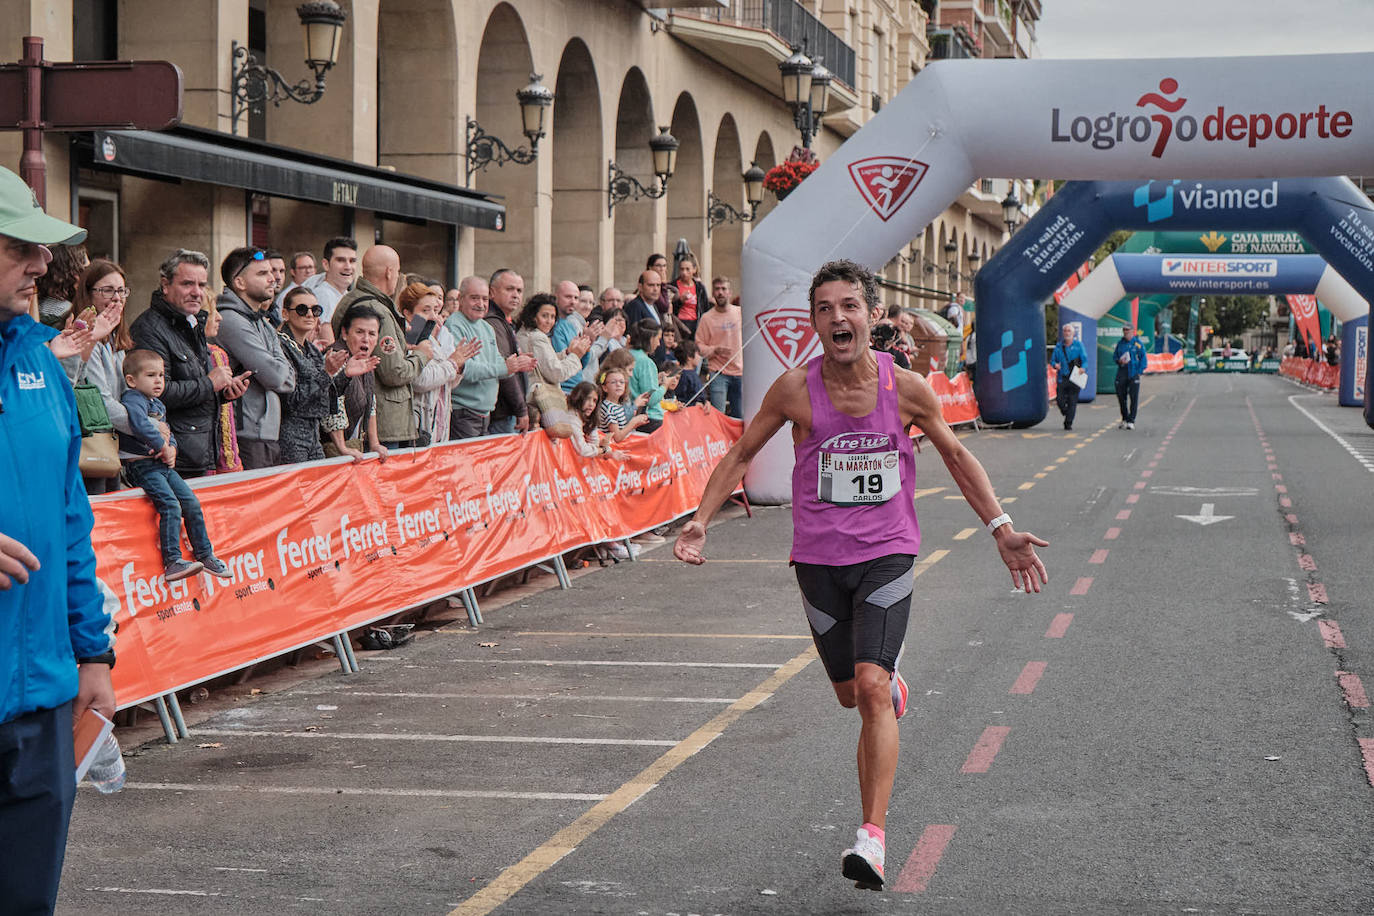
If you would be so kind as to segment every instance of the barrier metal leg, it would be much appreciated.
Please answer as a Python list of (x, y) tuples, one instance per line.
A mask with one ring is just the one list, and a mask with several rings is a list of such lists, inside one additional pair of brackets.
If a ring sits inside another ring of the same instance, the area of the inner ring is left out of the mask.
[(460, 595), (468, 615), (470, 625), (474, 627), (484, 623), (474, 590), (470, 587), (462, 590)]
[(567, 568), (562, 555), (558, 555), (553, 559), (554, 569), (560, 585), (561, 589), (566, 590), (570, 589), (571, 585)]
[(341, 666), (342, 673), (347, 674), (352, 673), (347, 652), (344, 647), (344, 643), (341, 634), (335, 634), (332, 638), (332, 642), (336, 656)]
[(630, 538), (624, 538), (621, 542), (625, 548), (629, 561), (633, 562), (637, 562), (636, 551), (636, 547), (631, 542)]
[(178, 743), (178, 738), (169, 715), (167, 705), (163, 696), (156, 696), (154, 700), (155, 709), (169, 744)]
[(179, 701), (174, 692), (169, 692), (166, 696), (168, 706), (170, 710), (173, 722), (180, 737), (183, 738), (190, 738), (189, 732), (185, 723)]
[(360, 673), (361, 669), (357, 661), (356, 656), (349, 637), (347, 631), (338, 634), (343, 646), (346, 659), (351, 670), (345, 673)]

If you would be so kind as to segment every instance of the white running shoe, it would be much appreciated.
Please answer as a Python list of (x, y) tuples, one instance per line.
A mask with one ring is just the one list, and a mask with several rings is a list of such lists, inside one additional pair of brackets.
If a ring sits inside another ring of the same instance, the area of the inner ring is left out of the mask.
[(861, 827), (856, 832), (856, 844), (851, 848), (844, 851), (842, 862), (842, 873), (845, 878), (855, 881), (855, 887), (878, 891), (883, 890), (885, 849), (883, 842)]
[(1135, 426), (1134, 422), (1127, 422), (1124, 428), (1134, 430)]

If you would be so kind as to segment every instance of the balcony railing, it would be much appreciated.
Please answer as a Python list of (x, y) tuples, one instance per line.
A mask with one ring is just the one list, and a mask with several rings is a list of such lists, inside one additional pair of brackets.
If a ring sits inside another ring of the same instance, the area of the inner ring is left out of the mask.
[(978, 55), (975, 49), (968, 45), (961, 33), (957, 33), (951, 29), (931, 29), (927, 34), (930, 47), (929, 60), (945, 60), (976, 59)]
[(705, 18), (751, 27), (768, 29), (791, 46), (805, 46), (807, 55), (814, 60), (819, 59), (836, 78), (850, 88), (855, 87), (855, 51), (795, 0), (731, 0), (728, 8), (708, 13)]

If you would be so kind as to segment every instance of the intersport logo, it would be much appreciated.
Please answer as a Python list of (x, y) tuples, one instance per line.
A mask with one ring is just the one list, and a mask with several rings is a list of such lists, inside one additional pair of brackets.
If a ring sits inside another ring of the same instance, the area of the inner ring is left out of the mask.
[(1179, 277), (1275, 277), (1278, 272), (1278, 261), (1274, 259), (1259, 259), (1241, 260), (1222, 258), (1163, 258), (1161, 265), (1162, 276)]
[(1323, 102), (1314, 110), (1295, 112), (1234, 112), (1221, 105), (1208, 113), (1183, 114), (1188, 97), (1169, 98), (1179, 92), (1178, 80), (1166, 77), (1158, 83), (1159, 92), (1145, 92), (1134, 105), (1143, 111), (1113, 111), (1097, 114), (1066, 114), (1056, 106), (1051, 112), (1051, 141), (1057, 143), (1089, 143), (1093, 149), (1105, 151), (1126, 143), (1153, 143), (1150, 156), (1161, 159), (1171, 140), (1244, 143), (1253, 149), (1262, 141), (1346, 138), (1353, 132), (1353, 115), (1346, 110), (1330, 111)]

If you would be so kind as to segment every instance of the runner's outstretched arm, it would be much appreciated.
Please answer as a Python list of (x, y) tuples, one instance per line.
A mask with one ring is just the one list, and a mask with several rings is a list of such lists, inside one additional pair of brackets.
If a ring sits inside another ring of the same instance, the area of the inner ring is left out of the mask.
[(759, 409), (742, 436), (716, 466), (705, 487), (699, 507), (692, 519), (682, 530), (674, 546), (674, 554), (677, 559), (695, 565), (700, 565), (706, 561), (701, 552), (704, 546), (707, 526), (714, 515), (741, 482), (750, 462), (767, 441), (791, 419), (784, 410), (789, 396), (785, 393), (796, 384), (789, 377), (795, 369), (776, 380), (767, 393)]
[[(976, 457), (960, 442), (943, 418), (937, 397), (924, 379), (914, 373), (899, 372), (903, 404), (915, 423), (939, 452), (956, 485), (984, 525), (1003, 513), (987, 473)], [(993, 535), (1001, 557), (1011, 574), (1013, 587), (1039, 593), (1041, 585), (1048, 582), (1047, 570), (1033, 548), (1048, 546), (1048, 542), (1028, 532), (1016, 532), (1011, 523), (999, 525)]]

